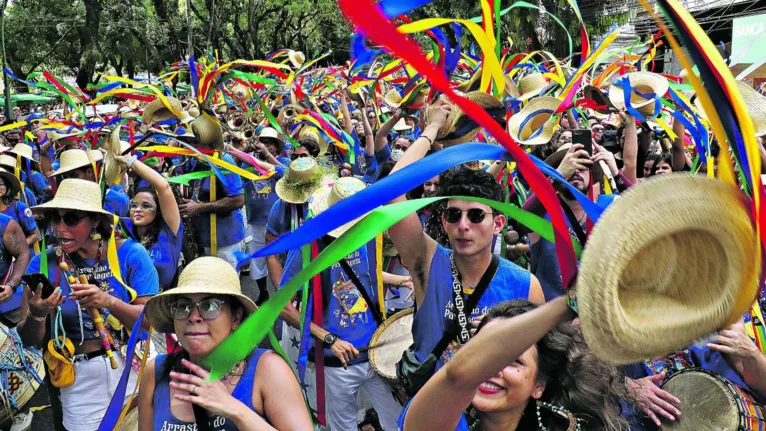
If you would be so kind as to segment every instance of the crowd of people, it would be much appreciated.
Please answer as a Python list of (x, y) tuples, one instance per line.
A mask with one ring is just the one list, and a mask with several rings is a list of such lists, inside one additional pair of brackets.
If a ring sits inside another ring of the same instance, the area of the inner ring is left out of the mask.
[[(4, 426), (16, 431), (37, 428), (26, 403), (36, 390), (48, 390), (57, 429), (73, 431), (104, 429), (172, 431), (191, 430), (557, 430), (762, 429), (766, 421), (766, 353), (762, 300), (751, 293), (760, 279), (760, 248), (752, 218), (731, 219), (692, 205), (705, 195), (724, 211), (747, 207), (749, 169), (736, 160), (737, 187), (716, 188), (729, 150), (700, 125), (710, 123), (692, 90), (679, 97), (669, 87), (687, 84), (689, 79), (639, 69), (624, 57), (592, 71), (571, 105), (561, 110), (564, 84), (577, 70), (545, 62), (507, 68), (501, 91), (477, 62), (459, 61), (451, 78), (456, 95), (483, 109), (525, 153), (511, 157), (500, 146), (504, 141), (453, 97), (440, 93), (404, 62), (373, 62), (354, 80), (351, 66), (317, 67), (295, 50), (270, 54), (267, 63), (222, 63), (211, 57), (177, 63), (151, 83), (123, 80), (91, 90), (68, 89), (79, 104), (18, 108), (0, 115), (0, 328), (5, 336), (0, 354)], [(215, 380), (206, 359), (249, 319), (260, 316), (325, 256), (340, 248), (345, 253), (312, 273), (280, 309), (269, 338)], [(570, 284), (561, 238), (583, 253), (579, 277)], [(763, 114), (766, 96), (742, 82), (740, 88), (754, 116)], [(193, 94), (177, 95), (173, 88), (181, 74), (192, 75)], [(720, 221), (720, 230), (702, 237), (711, 248), (700, 252), (691, 238)], [(115, 109), (95, 115), (81, 108), (99, 104), (109, 91)], [(754, 119), (759, 152), (748, 164), (766, 162), (760, 119)], [(690, 209), (671, 222), (659, 214), (688, 204)], [(303, 246), (263, 253), (296, 236)], [(699, 277), (683, 273), (686, 259), (698, 261)], [(632, 331), (649, 338), (643, 344), (614, 335)], [(601, 290), (613, 296), (618, 312), (600, 302)], [(696, 279), (694, 299), (677, 293)], [(697, 327), (693, 337), (676, 335), (682, 325)], [(636, 222), (640, 229), (615, 231), (615, 224)], [(352, 221), (332, 224), (342, 207)], [(543, 177), (543, 187), (525, 168)], [(716, 307), (702, 307), (720, 295)]]

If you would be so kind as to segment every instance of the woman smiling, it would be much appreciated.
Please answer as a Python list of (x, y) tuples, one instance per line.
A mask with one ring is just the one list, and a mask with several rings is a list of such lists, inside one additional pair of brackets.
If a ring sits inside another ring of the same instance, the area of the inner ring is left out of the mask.
[(158, 332), (175, 333), (183, 350), (179, 352), (159, 356), (148, 365), (141, 383), (139, 397), (139, 427), (140, 431), (179, 429), (206, 421), (210, 430), (312, 430), (312, 424), (304, 403), (302, 393), (291, 369), (276, 353), (263, 349), (255, 349), (247, 359), (236, 365), (221, 380), (208, 381), (209, 372), (200, 366), (202, 360), (239, 326), (243, 319), (255, 311), (256, 307), (252, 300), (242, 294), (237, 273), (227, 262), (215, 257), (201, 257), (191, 262), (181, 273), (177, 287), (154, 297), (147, 305), (147, 317)]

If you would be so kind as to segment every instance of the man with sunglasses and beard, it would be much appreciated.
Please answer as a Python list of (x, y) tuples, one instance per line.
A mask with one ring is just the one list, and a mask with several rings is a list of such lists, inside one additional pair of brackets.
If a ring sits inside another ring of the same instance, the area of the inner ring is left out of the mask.
[[(441, 220), (453, 250), (441, 246), (424, 233), (417, 214), (411, 214), (389, 229), (389, 234), (404, 264), (409, 270), (414, 285), (417, 310), (413, 324), (414, 348), (406, 354), (421, 367), (431, 354), (436, 358), (435, 371), (442, 367), (470, 337), (470, 320), (480, 318), (493, 304), (512, 299), (528, 299), (537, 303), (543, 303), (542, 290), (535, 277), (527, 271), (504, 259), (492, 255), (492, 246), (496, 235), (500, 234), (506, 222), (505, 216), (486, 205), (473, 201), (450, 199)], [(492, 175), (482, 171), (464, 170), (451, 177), (443, 188), (445, 196), (469, 196), (503, 202), (502, 189)], [(401, 158), (393, 169), (392, 174), (423, 158), (431, 148), (438, 132), (448, 117), (452, 107), (441, 99), (429, 108), (433, 114), (421, 135)], [(402, 196), (393, 201), (403, 201), (406, 197)]]

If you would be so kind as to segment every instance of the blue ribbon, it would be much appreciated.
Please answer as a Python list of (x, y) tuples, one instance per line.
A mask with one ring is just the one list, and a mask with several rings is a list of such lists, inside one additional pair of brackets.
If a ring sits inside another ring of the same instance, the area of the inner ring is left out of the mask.
[(568, 188), (572, 193), (575, 198), (580, 204), (587, 215), (593, 222), (594, 224), (598, 222), (604, 210), (605, 209), (592, 201), (585, 195), (573, 186), (556, 170), (532, 154), (528, 154), (530, 158), (541, 171), (549, 176), (556, 181)]
[(127, 352), (125, 360), (125, 366), (119, 382), (100, 425), (97, 431), (112, 431), (116, 425), (122, 411), (130, 373), (132, 366), (132, 360), (138, 340), (146, 340), (148, 335), (146, 332), (141, 330), (141, 325), (144, 315), (143, 308), (132, 330), (128, 343)]

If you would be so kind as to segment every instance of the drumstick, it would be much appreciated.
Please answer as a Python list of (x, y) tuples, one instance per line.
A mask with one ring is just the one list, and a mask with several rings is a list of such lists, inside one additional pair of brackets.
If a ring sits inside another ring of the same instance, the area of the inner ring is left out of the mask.
[[(118, 369), (118, 364), (114, 356), (109, 336), (104, 325), (104, 321), (98, 309), (94, 308), (88, 308), (87, 311), (93, 321), (97, 331), (101, 339), (104, 348), (110, 361), (111, 369)], [(88, 278), (84, 275), (79, 275), (77, 280), (69, 270), (68, 264), (65, 262), (61, 262), (60, 267), (65, 273), (70, 284), (78, 283), (78, 280), (80, 284), (88, 284)]]

